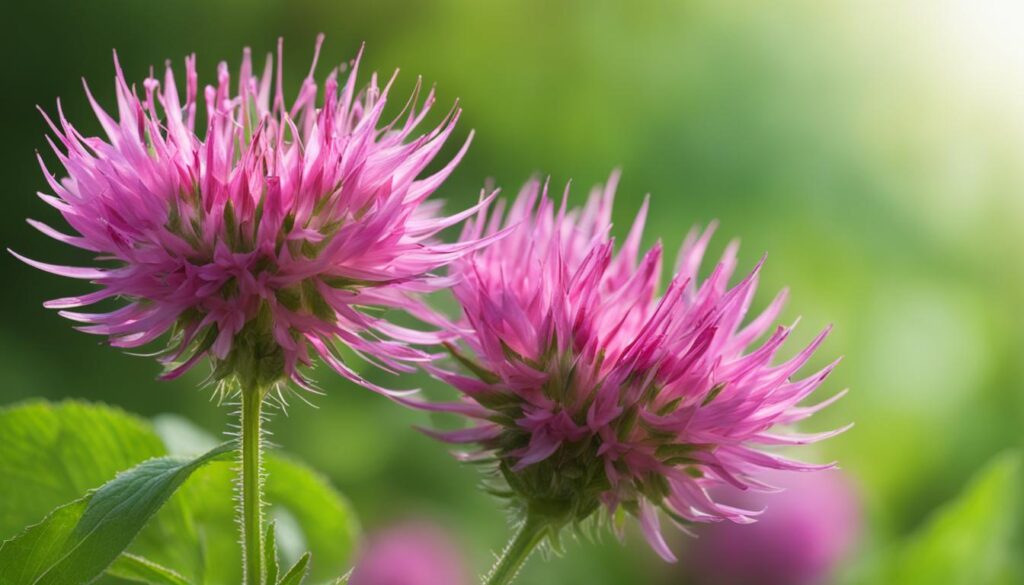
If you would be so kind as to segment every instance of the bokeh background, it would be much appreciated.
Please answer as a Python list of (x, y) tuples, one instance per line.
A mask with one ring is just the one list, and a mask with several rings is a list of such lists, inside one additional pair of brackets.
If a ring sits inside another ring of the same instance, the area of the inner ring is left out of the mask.
[[(3, 45), (2, 244), (45, 261), (76, 264), (87, 259), (33, 232), (24, 217), (60, 222), (33, 194), (46, 187), (34, 158), (37, 149), (50, 159), (36, 103), (52, 111), (58, 96), (73, 123), (98, 132), (81, 88), (81, 76), (108, 105), (113, 97), (111, 48), (117, 49), (129, 80), (141, 81), (151, 66), (197, 52), (201, 82), (210, 80), (221, 59), (236, 67), (244, 45), (261, 54), (286, 38), (286, 82), (293, 90), (305, 74), (317, 32), (327, 33), (320, 71), (351, 58), (365, 40), (367, 70), (402, 70), (395, 95), (404, 95), (419, 75), (439, 88), (439, 110), (458, 98), (465, 109), (460, 135), (478, 131), (470, 153), (440, 194), (455, 208), (471, 202), (488, 179), (512, 192), (534, 172), (561, 186), (571, 178), (575, 203), (615, 167), (623, 170), (616, 213), (620, 235), (647, 192), (653, 196), (647, 243), (659, 238), (672, 250), (693, 224), (721, 221), (713, 252), (740, 236), (746, 268), (769, 251), (758, 302), (763, 305), (784, 285), (793, 289), (785, 319), (801, 318), (799, 342), (831, 323), (836, 325), (816, 364), (846, 356), (824, 391), (853, 390), (806, 428), (816, 432), (854, 420), (855, 429), (810, 451), (816, 461), (838, 460), (860, 494), (864, 531), (855, 550), (835, 572), (834, 583), (872, 582), (878, 567), (922, 530), (992, 456), (1020, 445), (1024, 423), (1024, 230), (1024, 5), (1011, 0), (679, 1), (312, 2), (292, 1), (61, 2), (36, 0), (5, 6)], [(411, 516), (432, 518), (455, 534), (475, 570), (482, 572), (507, 535), (506, 516), (491, 498), (476, 491), (477, 472), (450, 459), (444, 448), (409, 428), (435, 422), (321, 372), (326, 395), (273, 421), (276, 442), (323, 470), (351, 500), (368, 530)], [(0, 402), (71, 397), (108, 402), (145, 415), (169, 412), (186, 415), (214, 433), (225, 426), (229, 411), (212, 403), (199, 374), (171, 383), (158, 382), (155, 362), (114, 351), (41, 307), (41, 300), (80, 292), (85, 285), (37, 272), (5, 254), (0, 259)], [(522, 582), (571, 584), (682, 583), (687, 577), (662, 564), (633, 533), (623, 548), (612, 540), (571, 543), (565, 556), (529, 566)], [(1020, 583), (1020, 507), (1001, 510), (1013, 527), (996, 543), (1006, 551), (992, 582)], [(391, 386), (438, 388), (429, 379), (389, 379), (368, 372)]]

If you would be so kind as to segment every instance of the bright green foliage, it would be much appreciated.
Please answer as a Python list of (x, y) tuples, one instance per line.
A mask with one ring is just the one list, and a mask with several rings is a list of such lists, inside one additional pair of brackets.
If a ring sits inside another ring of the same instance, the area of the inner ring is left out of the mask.
[[(34, 401), (0, 409), (0, 476), (11, 480), (0, 482), (0, 540), (6, 540), (21, 532), (28, 525), (37, 523), (53, 509), (79, 498), (89, 490), (98, 488), (121, 472), (149, 459), (167, 454), (162, 441), (147, 421), (116, 408), (73, 401), (56, 404)], [(166, 503), (158, 516), (148, 524), (132, 545), (132, 551), (191, 576), (198, 576), (202, 563), (201, 551), (194, 545), (197, 535), (180, 498), (176, 496)]]
[[(165, 443), (148, 422), (110, 407), (74, 402), (55, 404), (33, 402), (0, 410), (0, 476), (18, 480), (0, 482), (0, 539), (10, 539), (0, 547), (0, 585), (80, 583), (105, 573), (96, 583), (131, 582), (158, 585), (236, 585), (239, 574), (232, 461), (216, 459), (234, 448), (229, 442), (197, 458), (183, 457), (208, 449), (215, 441), (186, 423), (161, 419), (160, 431), (179, 435)], [(358, 529), (345, 501), (321, 478), (299, 463), (270, 455), (266, 467), (270, 475), (267, 492), (272, 514), (277, 510), (295, 520), (290, 538), (317, 552), (318, 567), (302, 560), (297, 579), (314, 569), (318, 581), (333, 579), (345, 569)], [(165, 444), (173, 445), (177, 454), (167, 458)]]
[(0, 580), (5, 585), (71, 585), (90, 581), (102, 573), (127, 547), (148, 521), (193, 471), (207, 462), (232, 451), (234, 444), (226, 443), (193, 460), (171, 457), (150, 459), (122, 473), (106, 484), (69, 505), (61, 507), (43, 521), (0, 546), (0, 566), (4, 568)]
[(77, 402), (54, 404), (31, 402), (0, 410), (0, 477), (5, 478), (0, 484), (0, 539), (6, 539), (21, 531), (26, 525), (36, 522), (56, 506), (69, 502), (113, 479), (116, 474), (145, 460), (167, 454), (159, 437), (151, 431), (147, 422), (115, 408), (93, 406)]
[(42, 522), (27, 529), (14, 539), (4, 542), (0, 551), (0, 584), (5, 585), (31, 584), (58, 560), (63, 548), (63, 544), (74, 529), (89, 503), (83, 498), (55, 510)]
[(904, 585), (1010, 585), (1009, 572), (1014, 553), (1013, 545), (1015, 521), (1019, 513), (1019, 498), (1022, 490), (1021, 457), (1017, 452), (1000, 455), (980, 471), (959, 497), (938, 511), (932, 518), (903, 548), (894, 558), (889, 575), (882, 582)]

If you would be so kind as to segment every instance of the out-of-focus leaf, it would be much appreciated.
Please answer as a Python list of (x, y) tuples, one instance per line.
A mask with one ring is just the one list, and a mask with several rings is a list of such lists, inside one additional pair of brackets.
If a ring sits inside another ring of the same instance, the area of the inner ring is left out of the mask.
[[(316, 582), (335, 577), (347, 568), (355, 548), (359, 532), (357, 519), (346, 499), (332, 487), (327, 479), (301, 462), (279, 453), (271, 453), (267, 458), (266, 466), (268, 475), (266, 487), (272, 515), (275, 508), (281, 508), (293, 516), (302, 532), (307, 549), (313, 553), (315, 559), (311, 564), (311, 577)], [(282, 533), (277, 540), (283, 543)], [(279, 523), (279, 530), (287, 523)]]
[(186, 579), (174, 571), (139, 556), (125, 553), (116, 559), (112, 565), (107, 569), (106, 574), (130, 581), (150, 585), (190, 585)]
[[(268, 454), (265, 458), (268, 518), (294, 517), (304, 543), (317, 557), (311, 568), (312, 581), (320, 582), (333, 578), (344, 571), (351, 556), (358, 532), (358, 527), (346, 501), (324, 480), (305, 466), (275, 454)], [(238, 545), (238, 526), (234, 518), (235, 502), (232, 489), (235, 475), (232, 463), (216, 462), (197, 472), (183, 487), (184, 496), (190, 504), (197, 530), (204, 535), (205, 556), (209, 561), (206, 567), (206, 583), (210, 585), (232, 585), (240, 580), (241, 557)], [(298, 560), (289, 556), (285, 547), (278, 546), (281, 562), (286, 565)], [(280, 524), (275, 527), (275, 538), (280, 546), (286, 539)]]
[(275, 506), (270, 511), (269, 517), (275, 525), (275, 539), (279, 559), (283, 559), (287, 562), (295, 562), (308, 548), (304, 532), (295, 516), (286, 508), (282, 506)]
[[(346, 500), (322, 476), (303, 464), (276, 452), (267, 452), (265, 456), (267, 517), (275, 522), (275, 540), (281, 563), (286, 566), (298, 561), (303, 550), (311, 550), (315, 559), (308, 568), (312, 582), (319, 583), (333, 579), (345, 571), (353, 553), (359, 531), (358, 523)], [(181, 493), (188, 502), (196, 530), (203, 535), (204, 556), (207, 560), (204, 582), (210, 585), (233, 585), (241, 580), (241, 559), (238, 544), (238, 526), (235, 519), (234, 464), (227, 462), (214, 462), (195, 473), (183, 487)], [(159, 430), (168, 446), (185, 443), (165, 434), (182, 430), (200, 444), (208, 443), (210, 436), (187, 421), (180, 419), (173, 425), (161, 425)]]
[(1018, 516), (1018, 499), (1021, 489), (1021, 458), (1018, 452), (1000, 455), (984, 467), (957, 498), (938, 511), (924, 527), (908, 541), (893, 559), (885, 582), (903, 585), (1009, 585), (1008, 579), (1011, 574), (1012, 546)]
[(205, 452), (211, 449), (222, 441), (198, 427), (187, 419), (178, 415), (165, 413), (154, 417), (152, 421), (155, 432), (160, 438), (168, 453), (174, 455), (190, 456)]
[(0, 565), (4, 572), (0, 577), (0, 584), (71, 585), (91, 581), (103, 572), (128, 546), (149, 520), (197, 468), (235, 449), (233, 443), (226, 443), (192, 460), (173, 457), (166, 457), (148, 460), (119, 475), (98, 489), (69, 505), (58, 508), (43, 521), (0, 546)]

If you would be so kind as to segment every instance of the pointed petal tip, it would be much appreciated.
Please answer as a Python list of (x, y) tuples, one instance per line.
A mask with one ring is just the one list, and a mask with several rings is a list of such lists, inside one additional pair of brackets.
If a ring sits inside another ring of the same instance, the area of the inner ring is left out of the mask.
[(71, 278), (86, 279), (97, 279), (102, 278), (107, 275), (104, 271), (94, 268), (63, 266), (46, 263), (30, 259), (7, 247), (8, 252), (21, 261), (40, 270), (54, 274)]

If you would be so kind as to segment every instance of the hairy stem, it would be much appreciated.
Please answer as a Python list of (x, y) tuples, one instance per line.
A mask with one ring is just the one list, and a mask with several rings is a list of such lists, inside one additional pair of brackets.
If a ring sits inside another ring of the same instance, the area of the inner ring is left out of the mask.
[(261, 411), (263, 392), (257, 388), (242, 388), (241, 397), (242, 402), (240, 426), (241, 460), (241, 495), (240, 518), (242, 542), (243, 564), (243, 585), (263, 585), (263, 502), (261, 424)]
[(512, 583), (526, 561), (543, 539), (547, 524), (532, 514), (528, 514), (525, 521), (520, 527), (484, 580), (484, 585), (506, 585)]

